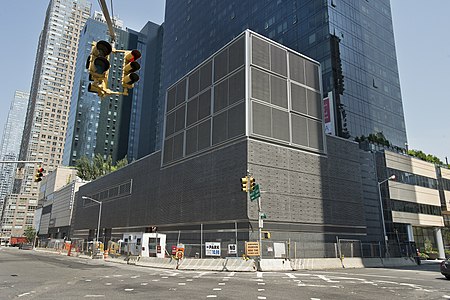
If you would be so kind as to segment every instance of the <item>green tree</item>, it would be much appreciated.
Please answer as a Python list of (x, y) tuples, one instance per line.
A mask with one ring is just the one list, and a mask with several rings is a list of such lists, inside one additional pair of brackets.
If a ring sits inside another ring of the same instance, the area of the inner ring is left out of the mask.
[(24, 231), (24, 236), (28, 239), (26, 240), (30, 243), (34, 242), (34, 240), (36, 236), (36, 231), (30, 226), (28, 226)]
[(77, 176), (84, 180), (94, 180), (100, 177), (115, 171), (123, 167), (129, 163), (126, 156), (122, 159), (118, 161), (113, 165), (111, 156), (109, 156), (105, 159), (101, 154), (96, 154), (91, 163), (88, 158), (84, 156), (79, 159), (76, 162)]

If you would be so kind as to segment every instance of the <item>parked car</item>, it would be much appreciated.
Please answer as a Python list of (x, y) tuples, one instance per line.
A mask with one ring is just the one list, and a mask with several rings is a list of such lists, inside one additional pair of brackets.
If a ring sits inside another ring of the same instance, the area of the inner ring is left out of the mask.
[(450, 259), (446, 259), (448, 260), (445, 260), (440, 263), (440, 268), (442, 276), (443, 275), (448, 279), (450, 279)]

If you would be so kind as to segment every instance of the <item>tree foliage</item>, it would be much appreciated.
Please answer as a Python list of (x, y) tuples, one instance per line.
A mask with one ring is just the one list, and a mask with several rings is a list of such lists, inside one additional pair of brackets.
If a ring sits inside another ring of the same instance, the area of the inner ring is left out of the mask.
[(443, 163), (439, 158), (435, 156), (430, 154), (426, 154), (422, 151), (418, 150), (408, 150), (408, 155), (413, 156), (422, 160), (439, 165), (443, 165)]
[(111, 156), (109, 156), (105, 159), (101, 154), (96, 154), (91, 162), (86, 156), (82, 156), (81, 158), (76, 161), (75, 167), (77, 170), (77, 176), (84, 180), (94, 180), (100, 177), (115, 171), (127, 165), (128, 161), (126, 156), (122, 159), (118, 161), (113, 165)]
[(34, 242), (35, 237), (36, 235), (36, 231), (30, 226), (28, 226), (24, 231), (24, 236), (28, 239), (26, 240), (30, 243)]

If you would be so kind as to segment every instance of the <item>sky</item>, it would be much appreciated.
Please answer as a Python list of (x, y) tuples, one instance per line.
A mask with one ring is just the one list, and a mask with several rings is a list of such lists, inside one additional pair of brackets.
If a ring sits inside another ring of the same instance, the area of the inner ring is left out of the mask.
[[(444, 87), (450, 84), (450, 40), (448, 39), (450, 0), (429, 0), (425, 2), (421, 0), (391, 0), (391, 5), (399, 71), (409, 148), (435, 155), (445, 162), (445, 157), (450, 158), (450, 146), (449, 121), (450, 101), (445, 97)], [(0, 48), (0, 63), (4, 71), (0, 73), (0, 134), (2, 134), (11, 101), (16, 90), (29, 92), (39, 35), (43, 26), (48, 0), (15, 0), (8, 2), (8, 9), (0, 10), (0, 35), (5, 44)], [(164, 0), (134, 0), (130, 6), (130, 0), (112, 0), (114, 14), (124, 21), (125, 26), (138, 31), (149, 21), (160, 24), (164, 21)], [(93, 10), (100, 10), (97, 1), (93, 0)], [(111, 0), (105, 2), (110, 6)]]

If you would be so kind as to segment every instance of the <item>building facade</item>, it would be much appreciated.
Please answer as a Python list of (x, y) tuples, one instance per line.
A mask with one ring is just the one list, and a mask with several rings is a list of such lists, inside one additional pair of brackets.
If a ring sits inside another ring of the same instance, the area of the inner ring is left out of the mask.
[(239, 256), (244, 253), (244, 242), (258, 239), (258, 211), (256, 203), (248, 200), (247, 194), (242, 192), (239, 180), (249, 172), (261, 186), (262, 208), (267, 217), (264, 221), (264, 229), (272, 232), (272, 240), (263, 243), (263, 256), (274, 257), (272, 241), (286, 245), (287, 241), (298, 246), (297, 257), (334, 257), (338, 255), (335, 243), (337, 239), (364, 240), (367, 236), (358, 143), (324, 135), (319, 63), (250, 31), (246, 31), (168, 88), (163, 149), (139, 160), (119, 170), (80, 187), (75, 203), (72, 238), (91, 240), (96, 236), (98, 205), (81, 198), (87, 196), (103, 202), (100, 237), (105, 240), (118, 240), (128, 232), (147, 232), (157, 228), (158, 232), (166, 234), (168, 243), (173, 245), (179, 242), (189, 245), (187, 253), (203, 255), (204, 241), (221, 241), (222, 253), (226, 255), (227, 244), (237, 244)]
[[(66, 129), (75, 70), (79, 36), (84, 24), (90, 15), (91, 3), (86, 0), (51, 0), (47, 9), (43, 30), (41, 32), (38, 45), (26, 118), (21, 145), (20, 160), (41, 161), (46, 171), (50, 171), (62, 163), (62, 157), (64, 148)], [(23, 176), (16, 178), (13, 191), (17, 199), (31, 199), (26, 205), (26, 211), (32, 211), (36, 208), (38, 192), (38, 184), (33, 179), (37, 164), (25, 164)], [(23, 231), (25, 224), (16, 224), (17, 228)]]
[[(377, 152), (377, 164), (378, 176), (384, 213), (386, 233), (387, 239), (391, 252), (408, 252), (416, 250), (407, 247), (414, 242), (415, 248), (424, 253), (426, 243), (430, 243), (434, 249), (439, 251), (439, 258), (445, 258), (442, 230), (444, 226), (444, 222), (442, 214), (441, 199), (438, 186), (438, 173), (435, 165), (410, 156), (388, 151)], [(395, 180), (386, 180), (394, 176)]]
[[(17, 90), (11, 103), (7, 118), (3, 132), (0, 149), (0, 160), (5, 161), (17, 161), (19, 157), (21, 139), (25, 122), (26, 111), (27, 109), (29, 97), (29, 93), (18, 91)], [(16, 166), (13, 162), (12, 164), (0, 164), (0, 217), (5, 198), (12, 190)]]
[[(403, 147), (407, 141), (397, 65), (390, 4), (390, 0), (362, 1), (309, 0), (267, 1), (215, 1), (197, 0), (181, 2), (173, 0), (167, 0), (166, 7), (163, 52), (163, 61), (164, 71), (162, 79), (163, 91), (206, 58), (216, 51), (246, 28), (250, 29), (308, 56), (320, 62), (322, 67), (323, 97), (327, 97), (331, 93), (333, 104), (330, 113), (330, 123), (334, 124), (330, 133), (346, 138), (382, 132), (392, 144)], [(160, 105), (164, 107), (162, 98)]]

